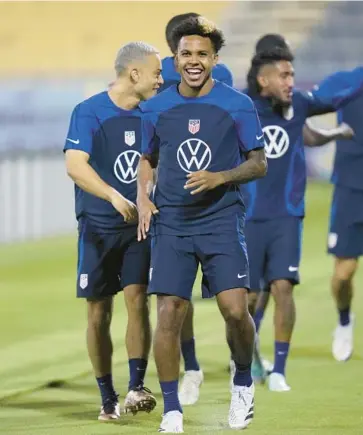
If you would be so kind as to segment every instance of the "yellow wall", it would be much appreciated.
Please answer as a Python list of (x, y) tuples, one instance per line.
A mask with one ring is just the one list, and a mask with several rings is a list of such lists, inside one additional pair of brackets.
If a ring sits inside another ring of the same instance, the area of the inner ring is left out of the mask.
[(156, 2), (152, 1), (114, 2), (84, 2), (13, 2), (0, 3), (0, 71), (2, 75), (50, 74), (67, 75), (81, 72), (93, 74), (111, 71), (115, 55), (121, 45), (131, 40), (144, 40), (158, 47), (164, 57), (169, 52), (164, 39), (164, 31), (167, 21), (174, 15), (191, 11), (200, 13), (217, 22), (222, 10), (230, 3), (225, 1), (213, 2), (200, 1), (190, 2)]

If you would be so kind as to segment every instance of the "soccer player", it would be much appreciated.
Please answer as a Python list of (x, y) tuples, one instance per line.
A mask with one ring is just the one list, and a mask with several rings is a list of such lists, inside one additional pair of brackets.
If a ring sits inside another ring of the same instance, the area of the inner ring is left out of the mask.
[(150, 391), (143, 386), (151, 342), (151, 332), (146, 290), (147, 290), (150, 248), (147, 239), (141, 243), (137, 242), (136, 172), (141, 150), (141, 124), (140, 113), (137, 107), (140, 101), (154, 96), (162, 82), (160, 57), (156, 49), (142, 42), (132, 42), (119, 49), (115, 62), (116, 79), (108, 91), (102, 92), (78, 104), (73, 111), (65, 146), (67, 172), (75, 183), (75, 198), (79, 235), (78, 247), (77, 296), (86, 299), (88, 312), (87, 347), (101, 395), (102, 405), (98, 420), (114, 420), (120, 418), (120, 408), (112, 377), (112, 356), (113, 350), (110, 332), (114, 295), (123, 289), (128, 315), (126, 346), (129, 359), (130, 381), (124, 404), (124, 412), (151, 411), (157, 404)]
[(248, 200), (246, 231), (246, 240), (250, 259), (251, 289), (259, 289), (261, 278), (270, 286), (275, 302), (275, 358), (273, 370), (269, 378), (269, 388), (273, 391), (290, 391), (285, 376), (285, 370), (295, 319), (295, 307), (293, 295), (293, 287), (299, 283), (299, 271), (306, 176), (303, 136), (303, 128), (308, 117), (333, 111), (341, 107), (362, 90), (363, 80), (363, 68), (358, 68), (352, 71), (333, 74), (323, 81), (320, 86), (311, 92), (303, 93), (294, 89), (294, 70), (292, 65), (293, 57), (290, 51), (277, 48), (273, 50), (259, 53), (254, 56), (248, 76), (248, 93), (255, 103), (263, 128), (266, 144), (265, 149), (269, 164), (269, 173), (264, 179), (247, 184)]
[[(196, 403), (199, 398), (200, 387), (203, 381), (203, 373), (196, 355), (193, 322), (194, 310), (192, 301), (190, 301), (181, 332), (181, 350), (184, 362), (184, 375), (180, 385), (179, 394), (179, 398), (182, 405), (191, 405)], [(166, 89), (172, 85), (180, 82), (180, 75), (175, 66), (175, 55), (166, 57), (162, 60), (163, 76), (164, 82), (159, 91)], [(199, 14), (192, 12), (175, 16), (169, 20), (165, 30), (166, 40), (170, 49), (171, 53), (175, 54), (177, 50), (172, 34), (173, 30), (184, 21), (190, 18), (195, 18), (200, 16)], [(223, 64), (219, 63), (212, 68), (212, 77), (230, 86), (233, 86), (232, 72)]]
[(338, 141), (336, 151), (332, 179), (334, 190), (331, 208), (330, 225), (328, 241), (328, 252), (335, 257), (334, 270), (331, 284), (333, 295), (339, 315), (339, 321), (334, 333), (332, 348), (334, 358), (338, 361), (347, 361), (353, 353), (353, 334), (354, 318), (350, 311), (353, 294), (353, 278), (358, 266), (358, 258), (363, 255), (363, 178), (362, 174), (363, 162), (363, 128), (361, 115), (363, 110), (363, 96), (361, 95), (347, 105), (338, 112), (338, 120), (346, 122), (354, 129), (355, 135), (351, 140)]
[[(183, 432), (183, 416), (178, 394), (180, 347), (180, 334), (199, 264), (203, 271), (204, 295), (216, 295), (217, 303), (226, 323), (228, 343), (236, 365), (236, 371), (229, 414), (229, 424), (231, 428), (241, 429), (246, 427), (253, 419), (254, 391), (250, 368), (254, 343), (254, 323), (248, 311), (247, 291), (249, 271), (243, 232), (244, 220), (244, 207), (239, 185), (264, 176), (266, 172), (263, 135), (254, 106), (248, 97), (212, 78), (212, 69), (218, 61), (218, 53), (224, 42), (223, 34), (213, 24), (200, 16), (182, 22), (173, 32), (173, 40), (177, 49), (176, 62), (182, 83), (171, 87), (143, 105), (143, 153), (139, 163), (138, 181), (139, 239), (146, 238), (152, 216), (152, 249), (149, 292), (157, 295), (158, 318), (154, 339), (154, 352), (164, 403), (164, 414), (159, 431), (172, 433)], [(149, 199), (153, 178), (153, 170), (158, 164), (158, 178), (153, 203)], [(245, 156), (243, 164), (241, 154)]]
[[(353, 130), (349, 125), (342, 123), (336, 128), (327, 130), (316, 127), (306, 120), (303, 130), (303, 141), (305, 146), (320, 146), (334, 140), (340, 139), (351, 138), (353, 134)], [(257, 335), (259, 330), (270, 295), (270, 288), (267, 284), (259, 292), (251, 291), (249, 295), (249, 301), (250, 311), (254, 318)], [(291, 50), (288, 42), (281, 34), (265, 34), (256, 42), (255, 49), (255, 53), (271, 50), (278, 48), (287, 50)], [(258, 350), (258, 346), (256, 346), (252, 367), (252, 375), (255, 382), (265, 382), (266, 374), (265, 368), (270, 372), (273, 368), (269, 362), (261, 358)], [(231, 364), (231, 372), (233, 375), (233, 364)], [(247, 88), (244, 92), (248, 92)]]

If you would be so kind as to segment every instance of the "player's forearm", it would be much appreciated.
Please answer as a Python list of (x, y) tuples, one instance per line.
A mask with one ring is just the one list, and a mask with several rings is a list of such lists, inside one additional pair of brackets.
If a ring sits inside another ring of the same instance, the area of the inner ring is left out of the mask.
[(257, 179), (261, 178), (265, 176), (267, 172), (267, 163), (263, 149), (251, 152), (249, 158), (243, 163), (237, 167), (233, 169), (226, 171), (221, 172), (224, 182), (224, 184), (244, 184)]
[(114, 189), (109, 185), (102, 180), (94, 169), (86, 162), (79, 162), (67, 165), (67, 173), (77, 185), (83, 190), (89, 193), (107, 201), (111, 201), (112, 194), (114, 193)]
[(154, 186), (155, 176), (155, 172), (152, 166), (150, 159), (142, 155), (139, 162), (137, 180), (137, 202), (144, 199), (149, 199)]
[(332, 141), (338, 140), (344, 138), (344, 125), (339, 126), (328, 130), (315, 127), (310, 124), (306, 124), (303, 131), (304, 143), (305, 145), (311, 147), (316, 147), (324, 145)]

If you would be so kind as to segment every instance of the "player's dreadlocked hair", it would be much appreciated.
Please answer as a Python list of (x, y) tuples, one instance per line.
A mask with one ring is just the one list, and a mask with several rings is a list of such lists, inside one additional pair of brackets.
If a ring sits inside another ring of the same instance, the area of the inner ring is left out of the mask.
[(288, 61), (292, 62), (294, 59), (294, 57), (290, 50), (276, 47), (272, 50), (264, 51), (255, 54), (252, 60), (250, 69), (247, 75), (247, 82), (248, 90), (249, 94), (253, 95), (260, 94), (261, 88), (258, 82), (257, 77), (262, 66), (266, 65), (273, 64), (280, 61)]
[(196, 18), (200, 16), (200, 14), (193, 12), (189, 12), (191, 13), (186, 13), (178, 15), (175, 16), (170, 19), (166, 27), (165, 32), (166, 40), (170, 49), (173, 54), (177, 51), (177, 46), (174, 45), (174, 42), (172, 38), (172, 33), (174, 29), (178, 26), (184, 21), (190, 18)]
[(214, 23), (201, 16), (197, 17), (192, 17), (182, 22), (176, 27), (174, 29), (171, 36), (175, 47), (178, 47), (180, 40), (185, 36), (196, 35), (204, 37), (210, 39), (214, 48), (215, 52), (218, 53), (225, 43), (224, 35), (220, 29), (218, 29)]

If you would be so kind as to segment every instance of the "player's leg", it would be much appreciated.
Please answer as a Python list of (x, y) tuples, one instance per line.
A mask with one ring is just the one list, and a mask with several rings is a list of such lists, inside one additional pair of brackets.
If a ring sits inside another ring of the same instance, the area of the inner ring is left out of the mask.
[(266, 286), (263, 290), (258, 293), (257, 299), (255, 305), (255, 309), (253, 315), (254, 320), (256, 328), (256, 332), (259, 333), (260, 328), (270, 297), (270, 287)]
[(164, 432), (183, 432), (183, 422), (182, 409), (178, 395), (178, 385), (180, 366), (180, 342), (182, 325), (187, 311), (198, 266), (197, 260), (194, 254), (193, 242), (191, 237), (183, 237), (159, 235), (152, 238), (152, 248), (151, 263), (152, 273), (148, 293), (157, 295), (157, 323), (154, 335), (153, 349), (159, 380), (164, 402), (164, 412), (159, 431)]
[[(89, 357), (92, 364), (102, 399), (102, 405), (99, 420), (113, 420), (120, 417), (120, 409), (118, 401), (118, 396), (114, 388), (112, 376), (112, 356), (113, 350), (110, 329), (113, 306), (113, 296), (119, 290), (119, 283), (116, 270), (112, 270), (112, 262), (110, 256), (110, 248), (113, 243), (112, 236), (102, 235), (97, 234), (87, 222), (81, 220), (79, 232), (77, 296), (87, 299), (88, 320), (87, 333), (87, 345)], [(99, 250), (100, 244), (104, 249)]]
[(274, 317), (275, 339), (274, 347), (275, 351), (274, 366), (272, 372), (269, 377), (269, 389), (272, 391), (289, 391), (290, 387), (286, 382), (285, 371), (290, 348), (290, 344), (295, 322), (295, 305), (293, 291), (295, 285), (299, 283), (299, 268), (301, 253), (302, 219), (293, 217), (290, 217), (282, 219), (269, 221), (269, 232), (270, 236), (268, 250), (268, 259), (266, 273), (266, 280), (270, 282), (271, 294), (274, 299), (275, 305)]
[[(255, 383), (264, 383), (266, 379), (266, 372), (263, 365), (260, 353), (258, 332), (259, 328), (259, 320), (256, 316), (256, 305), (260, 297), (263, 292), (261, 290), (262, 278), (264, 274), (264, 268), (266, 248), (266, 238), (264, 234), (264, 223), (262, 222), (247, 221), (245, 228), (245, 234), (249, 261), (250, 281), (251, 290), (248, 295), (249, 305), (249, 311), (254, 320), (256, 329), (256, 341), (253, 355), (252, 368), (252, 376)], [(234, 373), (231, 369), (231, 375)]]
[(128, 389), (124, 404), (124, 411), (135, 414), (139, 411), (143, 411), (150, 412), (156, 407), (156, 400), (149, 389), (144, 386), (144, 381), (146, 373), (151, 344), (151, 329), (147, 291), (150, 261), (150, 243), (148, 239), (139, 243), (136, 239), (134, 230), (130, 228), (130, 231), (124, 232), (123, 241), (123, 246), (122, 267), (120, 273), (121, 281), (121, 285), (124, 291), (124, 297), (128, 315), (127, 329), (125, 339), (128, 357), (130, 375)]
[(211, 295), (216, 295), (218, 306), (226, 324), (227, 341), (236, 369), (234, 378), (229, 416), (229, 426), (234, 429), (243, 429), (252, 421), (254, 405), (254, 385), (252, 380), (251, 371), (252, 356), (255, 342), (255, 329), (253, 320), (248, 310), (249, 267), (247, 257), (247, 250), (243, 235), (237, 232), (229, 234), (197, 236), (193, 237), (197, 252), (202, 264), (202, 268)]
[(193, 303), (190, 301), (183, 324), (181, 334), (181, 350), (184, 362), (184, 374), (180, 385), (179, 396), (180, 403), (183, 405), (194, 405), (198, 400), (200, 387), (203, 381), (203, 374), (196, 356), (193, 321), (194, 323), (194, 310)]
[(331, 210), (330, 227), (328, 241), (328, 252), (335, 256), (334, 270), (331, 284), (333, 297), (335, 301), (339, 317), (338, 324), (334, 332), (332, 351), (334, 358), (338, 361), (345, 361), (349, 359), (353, 352), (353, 338), (354, 318), (351, 312), (351, 306), (353, 295), (353, 278), (358, 266), (358, 260), (359, 256), (363, 255), (363, 196), (362, 192), (339, 186), (335, 186)]

